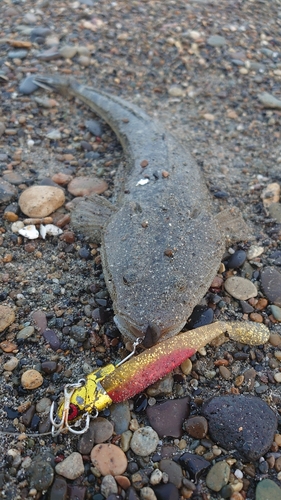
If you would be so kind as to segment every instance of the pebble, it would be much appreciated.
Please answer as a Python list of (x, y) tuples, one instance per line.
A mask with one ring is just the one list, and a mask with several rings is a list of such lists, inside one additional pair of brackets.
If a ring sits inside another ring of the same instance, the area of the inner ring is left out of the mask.
[(278, 373), (274, 374), (274, 378), (277, 383), (281, 383), (281, 372), (276, 372)]
[(189, 407), (190, 397), (185, 397), (180, 399), (174, 399), (165, 401), (152, 406), (147, 406), (146, 413), (150, 424), (159, 437), (169, 436), (177, 438), (181, 437), (182, 433), (182, 426), (184, 421), (189, 415)]
[(0, 122), (0, 137), (3, 135), (6, 129), (6, 128), (3, 122)]
[(105, 476), (104, 476), (102, 480), (101, 487), (101, 493), (105, 496), (103, 497), (107, 498), (112, 494), (117, 494), (118, 492), (118, 487), (116, 482), (113, 476), (109, 474)]
[(42, 397), (36, 404), (36, 411), (39, 413), (43, 413), (49, 410), (51, 406), (52, 402), (49, 398), (45, 397)]
[(19, 86), (19, 92), (22, 94), (28, 95), (32, 93), (40, 87), (33, 82), (34, 77), (32, 74), (31, 76), (27, 76), (24, 80), (22, 80)]
[(84, 466), (81, 454), (77, 452), (73, 452), (64, 460), (56, 465), (55, 469), (57, 473), (58, 474), (68, 479), (73, 480), (77, 478), (83, 474), (84, 472)]
[(132, 432), (129, 430), (126, 431), (121, 434), (121, 436), (120, 445), (122, 450), (125, 452), (127, 452), (128, 451), (130, 447), (130, 443), (132, 435)]
[(263, 201), (264, 208), (268, 208), (271, 204), (280, 202), (279, 201), (280, 195), (280, 186), (277, 182), (269, 184), (263, 191), (262, 190), (261, 197)]
[(7, 340), (0, 342), (0, 347), (2, 350), (2, 351), (7, 353), (14, 352), (17, 350), (17, 344), (14, 343), (14, 342)]
[(114, 476), (123, 474), (127, 467), (127, 459), (125, 453), (117, 446), (113, 444), (106, 443), (95, 445), (91, 452), (91, 460), (93, 464), (100, 472), (104, 476), (109, 475), (109, 474)]
[(281, 204), (279, 203), (273, 203), (268, 207), (268, 211), (271, 218), (275, 219), (278, 224), (280, 224), (281, 222)]
[(67, 59), (71, 59), (76, 55), (77, 51), (77, 47), (73, 46), (66, 45), (62, 47), (58, 51), (60, 55), (61, 56)]
[(154, 452), (158, 446), (159, 440), (158, 434), (149, 426), (145, 426), (136, 430), (133, 434), (130, 444), (130, 446), (133, 451), (137, 455), (143, 456), (147, 456)]
[(192, 416), (184, 423), (184, 427), (187, 433), (192, 437), (196, 439), (202, 439), (207, 436), (208, 428), (208, 423), (206, 419), (204, 417), (200, 416)]
[(209, 434), (212, 440), (228, 450), (235, 449), (239, 452), (240, 456), (248, 460), (256, 460), (262, 456), (270, 447), (273, 441), (277, 426), (276, 416), (267, 404), (259, 398), (254, 396), (234, 395), (229, 395), (225, 396), (212, 398), (203, 405), (202, 412), (208, 421), (209, 427)]
[(94, 177), (82, 176), (78, 176), (71, 181), (67, 186), (68, 190), (72, 195), (77, 196), (85, 196), (89, 195), (93, 193), (100, 194), (107, 190), (108, 186), (104, 180)]
[(247, 255), (245, 251), (243, 250), (238, 250), (228, 258), (227, 263), (227, 267), (230, 269), (235, 269), (241, 267), (244, 263), (247, 257)]
[(207, 44), (208, 44), (215, 47), (219, 47), (224, 45), (228, 42), (226, 40), (223, 36), (217, 35), (212, 35), (214, 36), (210, 36), (207, 40)]
[(190, 476), (190, 478), (196, 481), (197, 482), (202, 474), (210, 467), (210, 462), (206, 460), (202, 457), (189, 452), (187, 452), (180, 456), (180, 457), (179, 461), (182, 467), (187, 471)]
[(173, 378), (171, 373), (169, 374), (150, 386), (148, 387), (146, 391), (149, 396), (154, 397), (161, 395), (163, 395), (172, 393), (173, 387)]
[(85, 126), (94, 136), (101, 137), (103, 134), (102, 126), (101, 126), (100, 122), (96, 120), (91, 119), (89, 120), (85, 120)]
[(33, 369), (29, 369), (22, 374), (21, 379), (21, 383), (24, 389), (32, 390), (37, 388), (41, 386), (42, 385), (44, 380), (42, 376), (38, 371)]
[(281, 336), (277, 333), (271, 333), (270, 335), (269, 342), (272, 346), (277, 347), (281, 346)]
[(112, 437), (114, 428), (111, 422), (106, 419), (102, 417), (97, 417), (95, 420), (91, 421), (88, 431), (84, 434), (81, 437), (78, 444), (78, 451), (83, 455), (90, 454), (91, 451), (95, 443), (96, 444), (103, 443), (108, 440)]
[(60, 348), (61, 344), (61, 342), (56, 333), (54, 330), (48, 330), (48, 329), (43, 332), (43, 337), (45, 338), (46, 342), (50, 344), (51, 350), (52, 348), (55, 352), (56, 351)]
[(69, 183), (73, 178), (73, 176), (68, 174), (62, 173), (64, 172), (60, 172), (58, 173), (53, 175), (52, 177), (52, 181), (60, 185), (64, 185)]
[(46, 330), (47, 326), (47, 321), (45, 312), (40, 310), (35, 310), (31, 315), (32, 319), (34, 322), (38, 331), (41, 333)]
[(141, 500), (157, 500), (157, 498), (152, 488), (145, 486), (147, 487), (143, 487), (140, 492), (140, 496)]
[(163, 474), (161, 470), (157, 468), (152, 473), (150, 477), (150, 484), (154, 485), (159, 484), (162, 480)]
[(181, 97), (185, 95), (185, 91), (181, 86), (177, 85), (171, 85), (168, 90), (168, 94), (173, 97)]
[(8, 306), (0, 305), (0, 332), (2, 332), (10, 325), (15, 321), (15, 314), (13, 310), (13, 309)]
[(241, 277), (234, 276), (227, 278), (224, 285), (226, 290), (230, 295), (239, 300), (247, 300), (251, 298), (256, 296), (258, 292), (254, 284), (250, 281)]
[(281, 274), (273, 267), (266, 267), (261, 273), (261, 283), (263, 291), (268, 300), (278, 307), (281, 307)]
[(281, 100), (278, 99), (272, 95), (267, 92), (263, 92), (263, 93), (258, 95), (258, 98), (260, 102), (264, 105), (264, 107), (272, 108), (281, 109)]
[(3, 174), (3, 179), (11, 184), (15, 185), (19, 185), (24, 183), (25, 182), (25, 178), (19, 173), (14, 171), (11, 171), (4, 175)]
[(30, 487), (38, 491), (45, 491), (50, 487), (53, 482), (54, 476), (54, 471), (52, 466), (53, 456), (48, 453), (40, 455), (33, 458), (32, 462), (29, 468), (27, 469), (27, 473), (30, 478)]
[(247, 259), (250, 260), (254, 259), (255, 258), (261, 256), (264, 251), (264, 247), (259, 246), (255, 245), (252, 245), (247, 252)]
[(19, 331), (19, 333), (17, 335), (17, 339), (25, 340), (26, 339), (32, 336), (35, 330), (33, 326), (28, 326)]
[(9, 51), (6, 56), (12, 59), (23, 59), (27, 56), (28, 52), (27, 50), (15, 50), (13, 51)]
[(218, 492), (228, 483), (230, 475), (230, 468), (226, 461), (221, 461), (214, 464), (211, 468), (208, 473), (206, 479), (206, 485), (213, 491)]
[(51, 186), (33, 186), (23, 191), (19, 199), (19, 204), (21, 209), (23, 213), (30, 217), (44, 217), (49, 215), (63, 205), (65, 201), (65, 197), (62, 189)]
[(255, 500), (281, 500), (281, 488), (273, 481), (269, 479), (264, 479), (257, 484), (257, 486), (255, 494)]
[(271, 305), (271, 310), (274, 317), (278, 322), (281, 322), (281, 308), (275, 305)]
[(179, 491), (175, 485), (171, 483), (166, 483), (168, 484), (162, 484), (156, 485), (153, 489), (156, 495), (157, 499), (158, 500), (179, 500), (180, 496), (179, 495)]
[(19, 361), (16, 357), (12, 356), (8, 361), (3, 364), (3, 366), (4, 370), (9, 371), (13, 371), (18, 365)]
[(52, 485), (50, 492), (50, 500), (66, 500), (67, 498), (67, 484), (66, 480), (62, 477), (58, 476), (56, 476)]
[(4, 178), (0, 178), (0, 203), (7, 203), (11, 201), (16, 197), (18, 192), (16, 187), (11, 184), (3, 179)]
[(180, 367), (182, 371), (186, 376), (190, 374), (192, 370), (192, 363), (190, 359), (189, 358), (183, 362), (180, 366)]
[(182, 484), (183, 475), (182, 471), (181, 466), (174, 461), (170, 459), (162, 459), (159, 464), (159, 469), (163, 472), (161, 473), (166, 473), (169, 479), (169, 482), (173, 483), (177, 488), (180, 488)]
[(129, 429), (129, 425), (131, 417), (130, 412), (129, 405), (128, 401), (124, 401), (126, 402), (111, 405), (110, 410), (111, 413), (110, 418), (113, 424), (115, 433), (117, 434), (122, 434)]

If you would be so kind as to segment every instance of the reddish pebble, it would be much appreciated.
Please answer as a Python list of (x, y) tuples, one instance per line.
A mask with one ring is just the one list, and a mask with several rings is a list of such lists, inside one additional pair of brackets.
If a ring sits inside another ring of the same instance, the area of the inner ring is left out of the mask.
[(165, 178), (169, 177), (169, 175), (170, 175), (168, 171), (164, 170), (162, 172), (162, 177)]
[(204, 417), (200, 416), (192, 416), (185, 422), (184, 427), (187, 433), (191, 436), (197, 439), (201, 439), (205, 437), (207, 435), (208, 429), (208, 423), (206, 419)]
[(105, 181), (95, 177), (79, 176), (74, 179), (69, 183), (68, 187), (68, 191), (75, 196), (84, 196), (89, 195), (92, 193), (100, 194), (107, 190), (108, 186)]
[(69, 243), (73, 243), (75, 240), (75, 236), (73, 232), (71, 231), (65, 231), (60, 237), (61, 240), (66, 242)]
[(126, 476), (118, 475), (114, 477), (117, 483), (122, 489), (126, 491), (130, 486), (131, 485), (130, 481)]
[(3, 216), (3, 219), (7, 220), (9, 222), (14, 222), (18, 220), (18, 215), (13, 212), (8, 212), (10, 211), (6, 212), (5, 212)]
[[(71, 175), (65, 174), (62, 172), (55, 174), (52, 177), (52, 181), (53, 181), (60, 185), (64, 185), (69, 183), (73, 178)], [(67, 156), (66, 154), (65, 156)], [(70, 156), (72, 156), (71, 154)]]
[(259, 323), (263, 323), (263, 316), (261, 314), (257, 313), (251, 313), (250, 315), (250, 319), (255, 322)]
[(255, 307), (258, 310), (263, 310), (267, 307), (268, 303), (268, 300), (265, 298), (260, 298), (257, 303)]
[(3, 351), (7, 353), (14, 352), (16, 349), (17, 351), (17, 345), (10, 341), (6, 340), (0, 343), (0, 347), (2, 350)]
[(210, 288), (215, 288), (220, 289), (223, 283), (223, 278), (219, 276), (215, 276), (215, 277), (212, 282)]
[(149, 162), (146, 160), (142, 160), (140, 164), (142, 168), (146, 168), (144, 167), (148, 166)]
[(71, 221), (69, 220), (71, 219), (69, 214), (66, 214), (61, 217), (57, 219), (56, 220), (56, 225), (61, 228), (62, 228)]
[(123, 474), (127, 467), (127, 459), (125, 454), (118, 446), (107, 443), (97, 445), (92, 449), (91, 456), (91, 460), (94, 466), (100, 471), (103, 476), (109, 475), (109, 474), (114, 476)]
[(31, 253), (35, 251), (35, 247), (36, 248), (34, 244), (30, 243), (27, 243), (24, 247), (24, 248), (27, 253)]
[(46, 315), (43, 311), (39, 310), (32, 312), (32, 318), (39, 332), (42, 332), (46, 330), (47, 326), (47, 322)]

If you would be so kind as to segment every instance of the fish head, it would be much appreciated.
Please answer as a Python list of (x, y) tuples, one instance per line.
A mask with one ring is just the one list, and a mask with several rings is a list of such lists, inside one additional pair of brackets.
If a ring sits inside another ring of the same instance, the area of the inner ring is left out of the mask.
[(76, 83), (71, 77), (58, 75), (46, 76), (48, 75), (37, 75), (33, 77), (33, 82), (37, 85), (47, 90), (59, 92), (62, 95), (66, 96), (71, 92), (69, 92), (72, 87)]

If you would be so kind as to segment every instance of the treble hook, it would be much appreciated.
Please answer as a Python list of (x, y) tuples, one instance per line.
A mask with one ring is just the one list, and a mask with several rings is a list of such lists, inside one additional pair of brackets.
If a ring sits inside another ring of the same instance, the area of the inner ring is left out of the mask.
[(76, 383), (70, 384), (66, 384), (64, 388), (64, 404), (63, 408), (62, 417), (59, 422), (56, 421), (56, 417), (54, 417), (54, 401), (52, 404), (50, 410), (50, 419), (52, 426), (52, 436), (57, 436), (66, 429), (75, 434), (82, 434), (86, 432), (89, 428), (90, 418), (96, 418), (97, 414), (92, 417), (88, 412), (83, 415), (79, 421), (74, 425), (79, 425), (81, 420), (85, 418), (85, 427), (79, 431), (68, 425), (68, 420), (70, 407), (70, 403), (73, 392), (78, 388), (82, 387), (86, 383), (85, 379), (81, 379)]

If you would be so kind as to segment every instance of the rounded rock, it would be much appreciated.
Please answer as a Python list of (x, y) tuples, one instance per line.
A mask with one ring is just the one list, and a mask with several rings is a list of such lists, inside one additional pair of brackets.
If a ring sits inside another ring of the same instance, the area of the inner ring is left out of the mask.
[(74, 452), (61, 462), (57, 464), (55, 468), (57, 473), (58, 474), (68, 479), (73, 480), (77, 478), (83, 474), (84, 472), (84, 466), (81, 454), (77, 452)]
[(202, 439), (207, 435), (208, 429), (208, 423), (206, 419), (204, 417), (200, 416), (192, 416), (185, 422), (184, 427), (186, 431), (190, 436), (195, 438), (196, 439)]
[(108, 186), (104, 180), (94, 177), (81, 176), (75, 178), (68, 184), (67, 188), (69, 192), (75, 196), (87, 196), (93, 193), (100, 194), (107, 190)]
[(258, 500), (281, 500), (281, 488), (273, 481), (269, 479), (265, 479), (258, 483), (255, 494), (255, 499)]
[(110, 475), (114, 476), (119, 475), (124, 473), (127, 467), (127, 460), (126, 456), (122, 450), (118, 446), (108, 443), (95, 445), (91, 453), (91, 460), (93, 464), (100, 472), (103, 476)]
[(134, 433), (131, 440), (130, 446), (133, 452), (140, 456), (148, 456), (156, 450), (159, 440), (157, 433), (150, 427), (146, 426), (138, 429)]
[(23, 213), (30, 217), (43, 217), (48, 216), (64, 204), (65, 200), (64, 192), (59, 188), (52, 186), (33, 186), (23, 191), (19, 199), (19, 204), (21, 209)]
[(26, 371), (22, 374), (21, 381), (22, 387), (25, 389), (31, 390), (35, 389), (39, 387), (43, 384), (43, 377), (37, 370), (31, 369)]
[(206, 478), (206, 484), (211, 491), (219, 492), (222, 488), (224, 486), (228, 483), (230, 475), (230, 468), (226, 461), (216, 462), (215, 464), (209, 471)]
[(239, 300), (247, 300), (251, 298), (256, 296), (258, 292), (254, 284), (250, 281), (242, 277), (232, 276), (225, 281), (225, 290), (233, 297)]
[(25, 340), (26, 339), (33, 335), (33, 334), (35, 330), (33, 326), (28, 326), (19, 331), (17, 335), (17, 339)]
[(118, 487), (116, 482), (113, 476), (109, 474), (110, 475), (106, 475), (102, 480), (101, 487), (101, 492), (104, 497), (107, 498), (112, 494), (117, 494), (118, 492)]
[(261, 274), (261, 280), (262, 288), (266, 297), (275, 305), (281, 308), (281, 274), (273, 267), (266, 267)]
[(15, 315), (14, 310), (7, 306), (0, 305), (0, 332), (4, 331), (9, 325), (13, 323), (15, 319)]
[(247, 256), (245, 251), (243, 250), (236, 250), (229, 258), (227, 262), (227, 265), (229, 269), (235, 269), (241, 267), (244, 263), (246, 259)]

